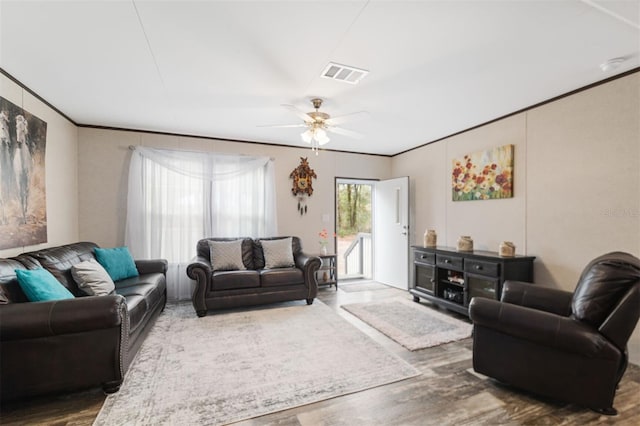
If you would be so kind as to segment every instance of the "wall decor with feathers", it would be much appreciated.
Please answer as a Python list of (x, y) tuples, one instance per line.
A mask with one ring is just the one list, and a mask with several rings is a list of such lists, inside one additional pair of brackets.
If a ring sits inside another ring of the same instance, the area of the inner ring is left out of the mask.
[(306, 157), (300, 157), (301, 161), (299, 165), (292, 171), (289, 177), (293, 179), (292, 194), (298, 199), (297, 208), (301, 216), (307, 213), (306, 197), (313, 195), (312, 178), (318, 178), (314, 170), (310, 168), (308, 161)]

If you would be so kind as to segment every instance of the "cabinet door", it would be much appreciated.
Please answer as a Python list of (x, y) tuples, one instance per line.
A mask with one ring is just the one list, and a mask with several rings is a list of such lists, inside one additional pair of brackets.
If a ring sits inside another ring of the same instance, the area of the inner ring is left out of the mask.
[(435, 290), (435, 267), (432, 265), (416, 262), (414, 264), (415, 287), (420, 290), (425, 291), (433, 295)]
[(467, 299), (464, 305), (468, 305), (473, 297), (483, 297), (491, 299), (498, 300), (499, 296), (499, 286), (500, 282), (499, 279), (485, 276), (466, 273)]

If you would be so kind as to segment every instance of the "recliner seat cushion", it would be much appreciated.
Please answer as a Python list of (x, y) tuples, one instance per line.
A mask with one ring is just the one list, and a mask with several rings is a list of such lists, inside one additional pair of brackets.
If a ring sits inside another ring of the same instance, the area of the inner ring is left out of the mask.
[(626, 253), (614, 252), (596, 258), (587, 266), (581, 276), (572, 300), (572, 309), (573, 317), (598, 328), (608, 316), (613, 308), (624, 294), (640, 279), (640, 263), (638, 259)]

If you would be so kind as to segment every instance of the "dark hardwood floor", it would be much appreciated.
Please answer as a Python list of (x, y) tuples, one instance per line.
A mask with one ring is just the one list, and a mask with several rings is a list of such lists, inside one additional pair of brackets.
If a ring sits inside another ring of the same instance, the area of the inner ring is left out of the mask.
[[(414, 378), (237, 423), (243, 426), (270, 425), (584, 425), (597, 424), (640, 425), (640, 367), (631, 364), (621, 382), (615, 401), (619, 414), (613, 417), (603, 416), (585, 408), (533, 396), (474, 373), (472, 367), (472, 343), (471, 339), (413, 352), (409, 351), (340, 308), (342, 304), (397, 297), (411, 298), (407, 292), (394, 289), (356, 292), (346, 292), (325, 287), (320, 289), (318, 298), (381, 345), (422, 371), (421, 375)], [(41, 398), (0, 406), (0, 425), (91, 425), (101, 407), (105, 397), (99, 389), (56, 397)], [(438, 309), (425, 301), (425, 309)], [(464, 321), (465, 316), (450, 314)]]

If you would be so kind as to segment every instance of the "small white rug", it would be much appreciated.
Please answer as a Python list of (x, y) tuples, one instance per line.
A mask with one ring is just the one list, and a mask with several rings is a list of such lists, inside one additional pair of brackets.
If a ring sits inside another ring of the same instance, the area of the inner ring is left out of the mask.
[(346, 292), (374, 291), (391, 289), (392, 287), (386, 285), (378, 282), (372, 281), (364, 281), (362, 282), (358, 282), (339, 285), (340, 289)]
[(439, 312), (430, 307), (405, 299), (396, 298), (379, 301), (342, 305), (343, 308), (408, 349), (413, 351), (459, 340), (470, 337), (472, 332), (472, 324), (466, 322), (461, 319), (454, 318)]
[(226, 424), (351, 393), (416, 376), (420, 372), (376, 343), (317, 299), (312, 306), (301, 305), (225, 313), (209, 313), (208, 317), (198, 318), (190, 304), (168, 305), (144, 343), (129, 371), (120, 391), (109, 396), (93, 425)]

